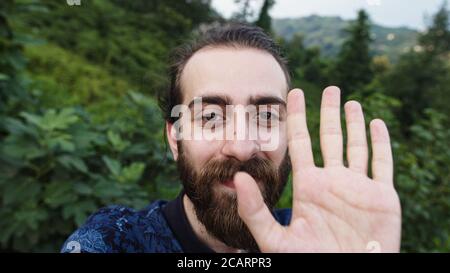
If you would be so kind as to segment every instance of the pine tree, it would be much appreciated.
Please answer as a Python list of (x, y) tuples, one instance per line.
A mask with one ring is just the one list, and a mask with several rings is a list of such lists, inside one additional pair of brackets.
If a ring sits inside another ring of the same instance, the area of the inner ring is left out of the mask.
[(371, 67), (371, 57), (369, 53), (370, 42), (371, 43), (369, 18), (367, 14), (364, 10), (361, 10), (355, 23), (350, 26), (347, 30), (349, 37), (344, 43), (339, 54), (332, 77), (336, 79), (336, 84), (341, 88), (343, 97), (347, 97), (348, 95), (361, 89), (373, 79), (373, 73)]
[(401, 100), (402, 104), (399, 114), (404, 133), (408, 134), (409, 127), (414, 124), (423, 117), (426, 109), (431, 108), (447, 115), (450, 115), (450, 107), (447, 101), (450, 82), (450, 64), (449, 60), (450, 52), (449, 39), (450, 35), (449, 22), (449, 14), (445, 1), (441, 8), (433, 17), (433, 22), (425, 32), (419, 38), (419, 47), (402, 56), (396, 66), (388, 75), (384, 83), (386, 91), (389, 95), (393, 95)]
[(449, 11), (447, 8), (447, 1), (444, 1), (439, 11), (433, 16), (433, 20), (431, 25), (425, 33), (421, 35), (419, 39), (419, 43), (424, 49), (426, 51), (435, 55), (438, 55), (444, 53), (448, 53), (450, 50), (450, 46)]
[(290, 41), (283, 41), (281, 46), (285, 49), (287, 58), (289, 63), (290, 73), (299, 79), (308, 81), (317, 85), (322, 86), (328, 84), (328, 80), (326, 76), (327, 72), (327, 64), (321, 57), (321, 53), (319, 48), (317, 47), (306, 48), (304, 45), (304, 37), (298, 34), (295, 34)]
[(275, 0), (265, 0), (259, 14), (259, 16), (255, 23), (255, 24), (263, 29), (268, 33), (272, 33), (271, 25), (272, 23), (271, 17), (269, 14), (270, 9), (272, 8), (275, 3)]
[(252, 8), (251, 7), (251, 2), (253, 2), (253, 0), (235, 0), (235, 2), (238, 6), (239, 4), (239, 11), (233, 14), (232, 19), (233, 21), (244, 22), (248, 22), (250, 19), (254, 14), (254, 12)]

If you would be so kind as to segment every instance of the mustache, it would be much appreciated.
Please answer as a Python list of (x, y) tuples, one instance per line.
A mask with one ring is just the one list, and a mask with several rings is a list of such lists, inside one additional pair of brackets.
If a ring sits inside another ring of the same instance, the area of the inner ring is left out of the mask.
[(238, 172), (246, 172), (258, 182), (269, 181), (278, 181), (279, 178), (277, 169), (270, 160), (258, 157), (254, 157), (246, 161), (242, 161), (232, 158), (224, 160), (213, 160), (203, 167), (198, 178), (203, 183), (218, 183), (233, 179), (234, 175)]

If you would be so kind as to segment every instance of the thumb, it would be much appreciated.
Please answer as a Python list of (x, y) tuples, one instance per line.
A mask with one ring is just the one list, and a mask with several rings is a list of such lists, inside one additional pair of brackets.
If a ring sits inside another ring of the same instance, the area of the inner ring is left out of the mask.
[(280, 238), (282, 227), (274, 218), (264, 201), (256, 182), (248, 173), (242, 172), (237, 172), (234, 177), (234, 182), (237, 195), (238, 207), (238, 213), (251, 232), (261, 251), (271, 251), (276, 242), (275, 238)]

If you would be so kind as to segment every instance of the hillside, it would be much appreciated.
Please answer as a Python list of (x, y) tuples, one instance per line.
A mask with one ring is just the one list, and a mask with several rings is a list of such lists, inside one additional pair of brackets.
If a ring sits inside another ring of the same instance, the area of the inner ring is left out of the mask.
[[(288, 40), (292, 38), (296, 33), (304, 36), (305, 46), (309, 47), (318, 46), (321, 50), (324, 57), (334, 57), (339, 51), (340, 47), (346, 36), (344, 31), (351, 21), (343, 19), (339, 17), (325, 17), (314, 15), (308, 17), (277, 19), (273, 19), (273, 28), (275, 33)], [(373, 49), (373, 55), (387, 55), (393, 61), (397, 60), (398, 56), (403, 53), (408, 48), (414, 46), (418, 32), (412, 29), (403, 27), (397, 28), (384, 27), (373, 23), (372, 28), (372, 37), (374, 38)]]

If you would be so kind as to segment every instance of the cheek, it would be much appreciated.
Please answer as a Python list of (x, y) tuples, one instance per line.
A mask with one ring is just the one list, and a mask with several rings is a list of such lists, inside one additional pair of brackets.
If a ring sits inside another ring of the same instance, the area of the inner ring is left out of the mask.
[(215, 141), (197, 140), (183, 140), (183, 149), (185, 153), (186, 160), (188, 160), (197, 171), (212, 159), (219, 153), (220, 149), (220, 144)]
[(261, 152), (265, 153), (269, 157), (278, 164), (282, 161), (285, 155), (288, 146), (287, 139), (286, 124), (285, 122), (281, 122), (278, 127), (274, 130), (268, 131), (264, 130), (260, 130), (259, 133), (260, 138), (259, 140), (259, 144), (261, 148)]
[(280, 144), (279, 149), (273, 151), (265, 152), (265, 157), (266, 157), (270, 160), (278, 167), (279, 167), (284, 159), (285, 155), (287, 151), (287, 146), (285, 145), (281, 145)]

